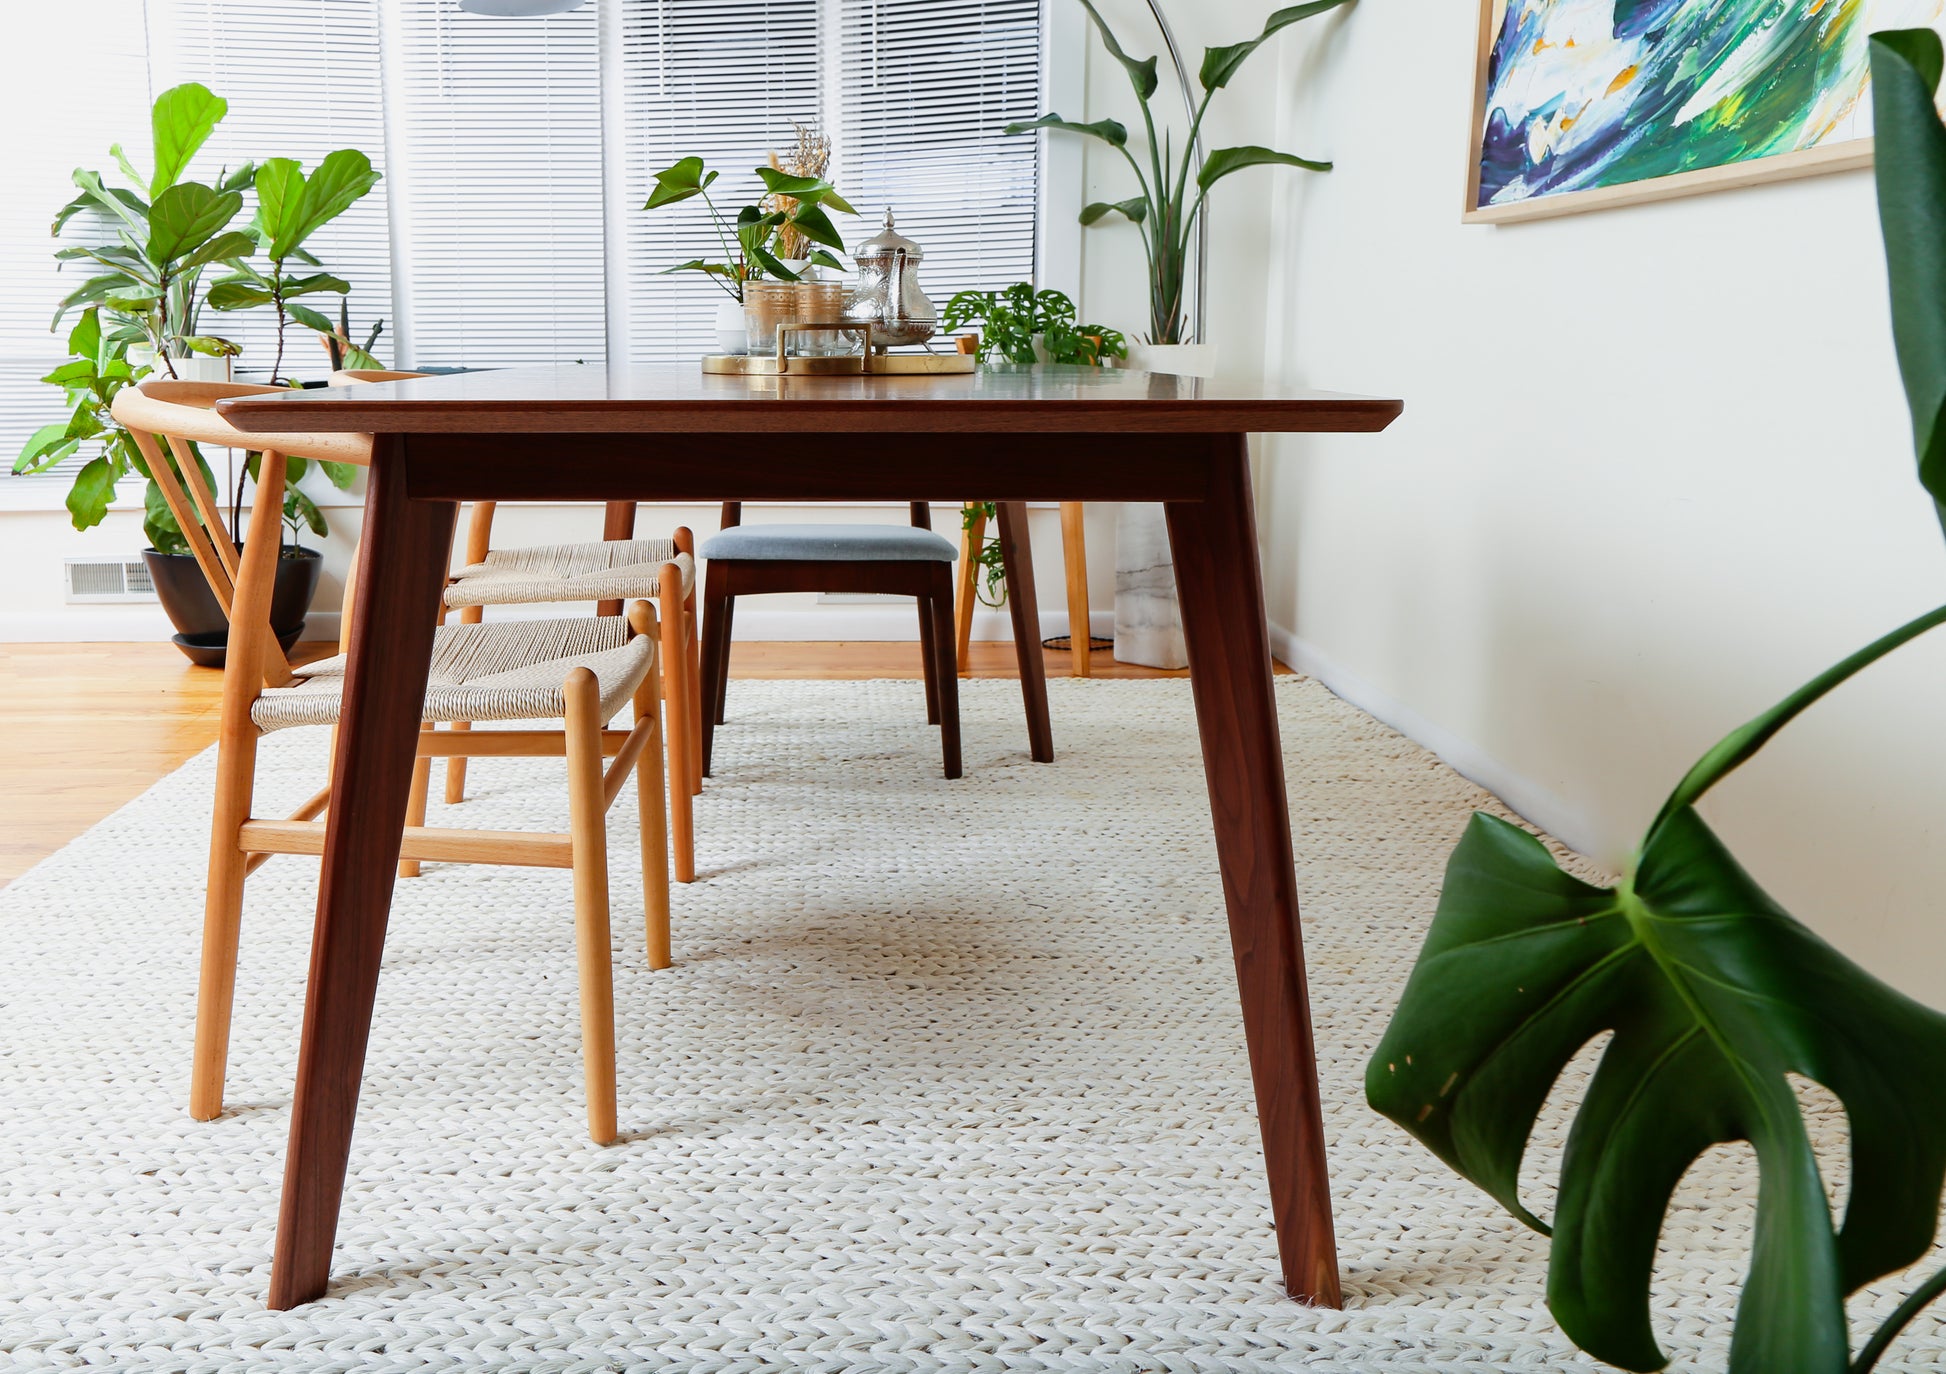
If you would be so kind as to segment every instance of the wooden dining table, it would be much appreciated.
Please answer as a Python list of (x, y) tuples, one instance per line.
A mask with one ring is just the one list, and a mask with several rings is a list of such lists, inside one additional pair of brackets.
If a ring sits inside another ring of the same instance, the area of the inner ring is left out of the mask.
[[(1378, 432), (1403, 410), (1399, 401), (1264, 385), (1058, 365), (947, 376), (707, 377), (694, 365), (521, 368), (232, 399), (218, 408), (242, 428), (263, 433), (358, 431), (375, 436), (269, 1301), (283, 1310), (325, 1295), (347, 1170), (433, 639), (459, 502), (471, 500), (901, 502), (929, 494), (977, 493), (998, 501), (1132, 501), (1165, 503), (1283, 1282), (1293, 1297), (1335, 1307), (1340, 1291), (1284, 773), (1260, 574), (1247, 438), (1253, 432)], [(1133, 834), (1101, 836), (1104, 847), (1142, 842)]]

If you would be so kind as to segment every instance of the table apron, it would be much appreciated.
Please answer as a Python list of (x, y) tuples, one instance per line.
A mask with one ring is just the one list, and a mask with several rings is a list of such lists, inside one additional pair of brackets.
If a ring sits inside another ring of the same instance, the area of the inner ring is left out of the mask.
[(917, 491), (999, 501), (1105, 500), (1203, 501), (1210, 490), (1212, 463), (1235, 450), (1235, 435), (1112, 433), (1013, 433), (972, 438), (931, 434), (844, 434), (818, 433), (772, 435), (492, 434), (413, 433), (386, 437), (376, 451), (403, 453), (407, 491), (414, 500), (726, 500), (808, 501), (910, 500)]

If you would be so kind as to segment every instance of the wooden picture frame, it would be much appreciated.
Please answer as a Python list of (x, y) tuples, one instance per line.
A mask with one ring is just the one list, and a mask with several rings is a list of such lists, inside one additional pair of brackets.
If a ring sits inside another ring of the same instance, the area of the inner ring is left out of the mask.
[(1480, 206), (1481, 165), (1490, 91), (1488, 73), (1497, 32), (1495, 0), (1479, 0), (1479, 19), (1469, 119), (1468, 161), (1461, 221), (1472, 224), (1503, 224), (1651, 202), (1792, 178), (1870, 166), (1873, 158), (1873, 140), (1868, 136), (1851, 138), (1801, 150), (1747, 159), (1618, 185), (1540, 195), (1502, 204)]

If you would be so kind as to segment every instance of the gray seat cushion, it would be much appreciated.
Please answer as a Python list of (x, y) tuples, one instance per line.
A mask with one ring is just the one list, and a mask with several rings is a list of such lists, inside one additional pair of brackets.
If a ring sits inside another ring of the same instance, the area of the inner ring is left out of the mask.
[(732, 559), (774, 561), (955, 561), (957, 548), (941, 535), (928, 529), (896, 524), (759, 524), (728, 527), (708, 540), (699, 551), (704, 559)]

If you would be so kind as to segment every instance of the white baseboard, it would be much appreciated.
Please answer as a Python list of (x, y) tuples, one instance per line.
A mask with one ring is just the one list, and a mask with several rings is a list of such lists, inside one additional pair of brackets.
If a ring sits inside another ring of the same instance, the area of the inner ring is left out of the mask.
[(1330, 691), (1434, 753), (1461, 775), (1492, 793), (1517, 814), (1580, 853), (1596, 856), (1602, 852), (1600, 832), (1583, 810), (1566, 802), (1544, 787), (1511, 768), (1474, 743), (1455, 734), (1342, 667), (1301, 637), (1274, 623), (1269, 626), (1273, 655), (1298, 671), (1318, 680)]

